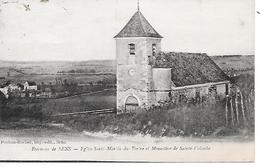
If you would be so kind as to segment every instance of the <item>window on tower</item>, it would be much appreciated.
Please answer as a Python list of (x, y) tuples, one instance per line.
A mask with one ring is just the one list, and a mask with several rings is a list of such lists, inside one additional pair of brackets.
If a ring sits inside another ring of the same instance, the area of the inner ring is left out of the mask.
[(128, 64), (135, 64), (136, 63), (135, 60), (135, 44), (134, 43), (130, 43), (129, 46), (129, 55), (130, 53), (128, 60)]
[(155, 56), (156, 52), (156, 44), (152, 44), (152, 55)]
[(129, 51), (130, 55), (135, 55), (135, 44), (131, 43), (129, 45)]

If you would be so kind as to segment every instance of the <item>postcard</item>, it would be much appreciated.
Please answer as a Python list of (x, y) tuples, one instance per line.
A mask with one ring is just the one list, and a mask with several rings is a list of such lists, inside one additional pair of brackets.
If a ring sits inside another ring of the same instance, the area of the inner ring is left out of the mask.
[(255, 156), (255, 50), (254, 46), (255, 4), (253, 0), (141, 0), (8, 0), (0, 0), (0, 161), (77, 161), (87, 162), (91, 161), (120, 162), (254, 162)]

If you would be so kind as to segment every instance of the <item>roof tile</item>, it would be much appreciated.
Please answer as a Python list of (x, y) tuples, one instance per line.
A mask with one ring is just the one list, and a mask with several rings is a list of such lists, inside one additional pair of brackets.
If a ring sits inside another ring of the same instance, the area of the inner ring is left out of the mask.
[(212, 82), (216, 82), (225, 81), (229, 80), (228, 76), (220, 69), (207, 54), (203, 53), (204, 54), (198, 53), (188, 53), (178, 52), (180, 53), (172, 52), (167, 53), (161, 52), (156, 56), (155, 69), (156, 67), (163, 68), (172, 68), (172, 80), (174, 84), (178, 87), (178, 86), (182, 86), (200, 84)]
[(113, 38), (133, 37), (147, 37), (162, 38), (162, 36), (157, 32), (156, 31), (145, 18), (140, 11), (137, 11), (132, 17), (122, 30)]

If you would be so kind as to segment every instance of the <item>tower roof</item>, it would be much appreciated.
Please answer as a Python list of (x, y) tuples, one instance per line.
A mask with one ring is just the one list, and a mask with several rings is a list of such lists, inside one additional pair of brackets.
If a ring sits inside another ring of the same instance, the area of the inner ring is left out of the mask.
[(134, 37), (150, 37), (159, 38), (163, 38), (150, 24), (142, 14), (142, 13), (138, 10), (131, 18), (127, 24), (124, 27), (114, 38)]

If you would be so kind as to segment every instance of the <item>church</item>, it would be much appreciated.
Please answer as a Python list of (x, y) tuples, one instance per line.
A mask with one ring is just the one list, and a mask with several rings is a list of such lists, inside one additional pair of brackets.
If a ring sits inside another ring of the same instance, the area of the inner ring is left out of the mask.
[(230, 82), (228, 77), (211, 59), (207, 54), (203, 53), (163, 52), (161, 48), (161, 40), (164, 38), (155, 30), (138, 9), (123, 28), (114, 38), (116, 42), (117, 76), (117, 110), (122, 112), (135, 109), (136, 108), (148, 108), (168, 102), (181, 103), (192, 100), (198, 102), (200, 102), (208, 98), (217, 96), (223, 98), (229, 94)]

